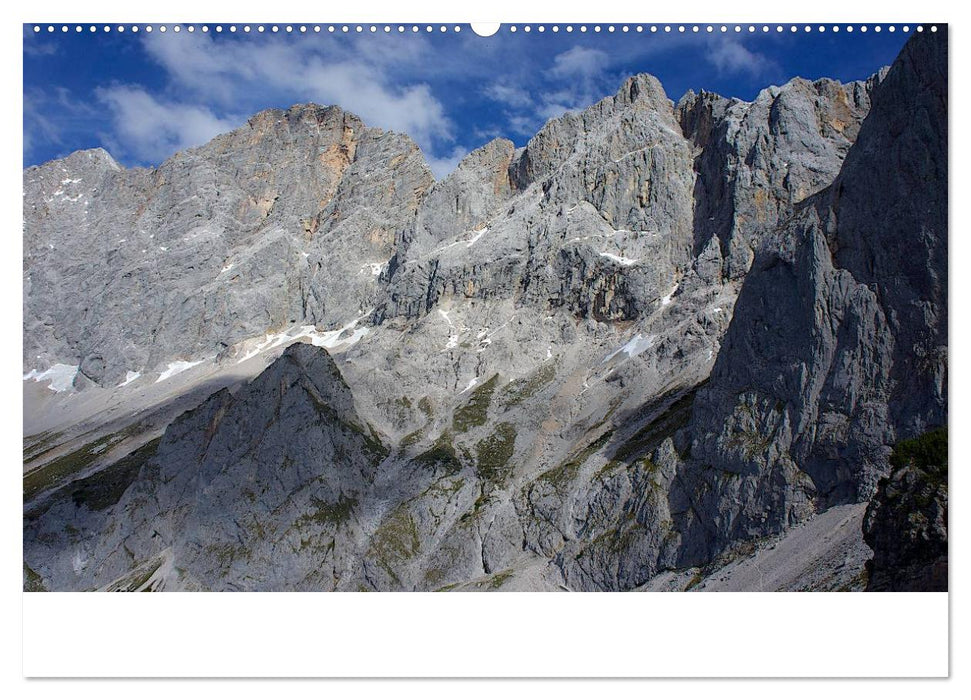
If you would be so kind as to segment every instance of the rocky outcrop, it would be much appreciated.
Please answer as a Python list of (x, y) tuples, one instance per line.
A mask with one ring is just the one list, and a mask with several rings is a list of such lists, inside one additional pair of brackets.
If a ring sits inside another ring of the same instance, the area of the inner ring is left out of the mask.
[(897, 444), (890, 459), (892, 467), (890, 475), (880, 481), (876, 494), (867, 507), (863, 527), (864, 540), (873, 550), (873, 557), (868, 563), (867, 591), (948, 591), (948, 510), (947, 429), (939, 429)]
[(379, 304), (378, 319), (421, 316), (451, 298), (488, 299), (511, 296), (520, 304), (541, 313), (563, 308), (579, 318), (613, 321), (635, 320), (647, 314), (687, 268), (690, 259), (692, 169), (689, 145), (682, 136), (668, 99), (656, 78), (644, 75), (629, 79), (616, 96), (605, 99), (581, 113), (552, 120), (518, 153), (509, 141), (495, 141), (468, 156), (450, 176), (435, 186), (418, 210), (415, 239), (396, 259), (385, 301)]

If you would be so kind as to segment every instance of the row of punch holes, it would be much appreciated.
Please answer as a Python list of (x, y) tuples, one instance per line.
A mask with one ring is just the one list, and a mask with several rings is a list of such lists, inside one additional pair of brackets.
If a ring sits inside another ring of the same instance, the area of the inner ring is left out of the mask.
[[(218, 25), (161, 25), (87, 25), (33, 25), (33, 32), (85, 32), (132, 32), (193, 32), (267, 33), (377, 33), (462, 32), (461, 25), (320, 25)], [(896, 32), (898, 28), (894, 25), (883, 26), (851, 25), (633, 25), (521, 25), (509, 25), (505, 30), (511, 33), (522, 32), (587, 32), (658, 33), (720, 33), (791, 32), (855, 32), (880, 31)], [(902, 25), (899, 30), (908, 34), (912, 28), (908, 25)], [(926, 28), (922, 25), (916, 25), (915, 30), (920, 33)], [(931, 25), (930, 32), (937, 32), (937, 26)]]

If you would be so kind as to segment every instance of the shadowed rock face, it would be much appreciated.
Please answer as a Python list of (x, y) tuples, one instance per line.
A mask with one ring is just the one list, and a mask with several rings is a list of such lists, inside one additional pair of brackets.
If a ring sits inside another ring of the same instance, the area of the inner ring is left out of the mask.
[[(778, 534), (832, 505), (867, 500), (887, 468), (892, 444), (946, 421), (946, 33), (913, 37), (890, 71), (853, 84), (798, 80), (764, 90), (752, 104), (691, 92), (674, 105), (651, 76), (631, 77), (614, 97), (549, 122), (523, 149), (499, 138), (467, 156), (452, 174), (436, 183), (408, 137), (372, 130), (337, 108), (300, 107), (263, 113), (235, 132), (175, 156), (156, 170), (122, 170), (101, 150), (25, 170), (25, 369), (79, 363), (86, 381), (112, 386), (129, 371), (230, 353), (235, 342), (301, 323), (334, 330), (359, 317), (368, 333), (336, 351), (294, 344), (250, 383), (220, 392), (170, 425), (154, 453), (25, 504), (25, 582), (50, 589), (124, 588), (236, 590), (627, 589), (643, 586), (659, 573), (708, 564), (748, 541)], [(75, 221), (71, 208), (87, 197), (88, 214)], [(67, 247), (74, 262), (58, 268), (56, 252)], [(137, 239), (138, 255), (116, 240)]]
[[(289, 347), (274, 364), (234, 396), (227, 389), (217, 393), (196, 409), (185, 413), (168, 428), (155, 454), (143, 467), (107, 517), (83, 498), (62, 498), (29, 525), (24, 541), (29, 545), (27, 560), (44, 559), (50, 549), (72, 558), (70, 585), (51, 575), (52, 587), (102, 587), (168, 551), (178, 572), (168, 573), (167, 586), (192, 589), (330, 589), (347, 566), (344, 538), (354, 538), (359, 528), (359, 506), (388, 450), (355, 411), (353, 396), (326, 350), (301, 343)], [(97, 524), (83, 531), (81, 543), (73, 548), (63, 540), (71, 536), (55, 527), (64, 521)]]
[(947, 429), (939, 429), (897, 444), (891, 459), (892, 470), (889, 476), (880, 481), (876, 494), (867, 507), (863, 528), (865, 542), (873, 549), (874, 557), (868, 564), (867, 591), (948, 591), (948, 496)]
[(707, 387), (699, 395), (691, 425), (691, 458), (685, 470), (686, 497), (693, 505), (688, 528), (693, 543), (684, 556), (704, 557), (730, 540), (766, 529), (780, 529), (831, 503), (869, 498), (886, 467), (890, 444), (947, 421), (947, 371), (947, 42), (918, 36), (909, 42), (873, 95), (873, 106), (833, 185), (799, 206), (791, 219), (765, 240), (738, 297), (734, 317)]

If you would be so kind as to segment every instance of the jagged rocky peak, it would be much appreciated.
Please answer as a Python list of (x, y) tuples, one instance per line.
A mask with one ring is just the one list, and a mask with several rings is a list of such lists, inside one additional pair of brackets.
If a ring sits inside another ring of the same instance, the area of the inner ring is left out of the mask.
[(696, 150), (695, 168), (698, 178), (695, 186), (694, 249), (696, 256), (706, 249), (721, 260), (723, 277), (734, 280), (742, 278), (748, 270), (761, 238), (791, 214), (795, 205), (832, 183), (870, 108), (870, 94), (879, 82), (880, 72), (868, 80), (843, 84), (825, 78), (812, 82), (797, 77), (782, 86), (763, 89), (752, 103), (703, 91), (697, 95), (690, 91), (679, 101), (676, 111), (681, 128)]
[(414, 228), (402, 231), (402, 247), (415, 246), (418, 251), (428, 252), (440, 242), (463, 232), (482, 229), (514, 191), (509, 172), (516, 150), (515, 145), (507, 139), (497, 138), (470, 153), (462, 159), (454, 171), (432, 187), (418, 209)]
[(86, 169), (105, 170), (117, 172), (125, 169), (102, 147), (93, 148), (75, 151), (63, 157), (39, 165), (31, 166), (25, 169), (25, 173), (42, 173), (53, 172), (58, 168), (74, 172)]
[(514, 165), (511, 175), (518, 188), (523, 189), (531, 183), (543, 181), (558, 172), (562, 166), (586, 155), (618, 159), (630, 152), (634, 142), (640, 149), (669, 137), (661, 131), (672, 130), (671, 137), (681, 136), (673, 115), (673, 106), (657, 79), (647, 74), (641, 74), (627, 79), (618, 92), (579, 112), (570, 112), (548, 121), (530, 141)]
[(510, 141), (496, 140), (469, 156), (452, 175), (435, 186), (418, 209), (415, 228), (402, 234), (385, 293), (378, 298), (375, 322), (396, 318), (419, 318), (448, 300), (509, 300), (547, 314), (565, 310), (577, 317), (607, 322), (637, 319), (652, 309), (677, 281), (690, 264), (693, 173), (690, 148), (675, 121), (672, 107), (655, 77), (643, 75), (629, 79), (618, 93), (582, 111), (551, 120), (521, 149), (514, 149)]
[[(90, 500), (84, 491), (56, 498), (28, 523), (28, 559), (49, 556), (75, 536), (57, 527), (58, 522), (81, 519), (87, 540), (78, 548), (69, 547), (61, 573), (45, 573), (48, 586), (55, 588), (115, 588), (152, 563), (156, 589), (333, 589), (334, 573), (343, 574), (346, 544), (334, 545), (339, 532), (353, 538), (360, 515), (358, 507), (388, 449), (355, 410), (353, 395), (326, 349), (300, 343), (292, 346), (252, 382), (234, 394), (222, 389), (197, 408), (183, 414), (168, 428), (154, 455), (139, 469), (116, 503)], [(131, 515), (111, 528), (102, 527), (108, 506)]]
[(708, 143), (717, 124), (723, 120), (728, 107), (739, 100), (725, 98), (713, 92), (702, 90), (698, 94), (689, 89), (678, 102), (675, 108), (675, 112), (684, 135), (693, 141), (696, 146), (702, 147)]

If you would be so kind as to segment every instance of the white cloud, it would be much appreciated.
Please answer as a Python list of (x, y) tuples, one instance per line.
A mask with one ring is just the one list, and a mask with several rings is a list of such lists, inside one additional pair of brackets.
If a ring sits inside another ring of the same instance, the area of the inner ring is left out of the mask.
[(557, 55), (554, 59), (553, 66), (548, 73), (554, 78), (588, 77), (599, 75), (605, 70), (608, 64), (609, 58), (605, 52), (580, 46), (576, 46)]
[(218, 134), (230, 131), (244, 122), (245, 118), (219, 118), (206, 108), (193, 105), (160, 101), (139, 87), (124, 86), (97, 89), (96, 96), (110, 109), (115, 128), (114, 139), (126, 152), (143, 161), (159, 162), (181, 149), (204, 144)]
[(503, 83), (494, 83), (484, 88), (484, 95), (495, 101), (513, 107), (525, 107), (533, 104), (533, 96), (524, 88)]
[(412, 64), (420, 58), (423, 44), (417, 41), (399, 42), (396, 37), (382, 37), (383, 43), (370, 42), (367, 51), (357, 49), (357, 45), (345, 43), (327, 50), (318, 36), (305, 39), (260, 37), (259, 43), (218, 41), (206, 36), (157, 35), (146, 37), (144, 45), (147, 51), (170, 75), (175, 89), (190, 93), (198, 100), (234, 108), (258, 95), (264, 104), (251, 106), (253, 110), (267, 107), (266, 100), (289, 98), (295, 101), (337, 105), (360, 116), (367, 124), (408, 134), (428, 153), (434, 152), (433, 145), (452, 140), (453, 127), (442, 105), (427, 84), (420, 82), (403, 83), (394, 77), (394, 71), (403, 64)]
[(725, 37), (723, 40), (709, 43), (706, 53), (706, 59), (722, 74), (739, 73), (747, 73), (753, 76), (759, 76), (773, 68), (775, 64), (761, 54), (748, 49), (740, 43)]
[[(97, 115), (99, 111), (83, 101), (78, 99), (66, 88), (56, 87), (45, 90), (25, 86), (23, 102), (23, 112), (24, 154), (26, 158), (36, 146), (64, 146), (78, 126)], [(89, 142), (87, 146), (98, 145)]]
[(580, 111), (606, 96), (610, 89), (620, 85), (621, 77), (608, 75), (609, 55), (603, 51), (577, 45), (554, 56), (550, 67), (534, 76), (528, 76), (535, 89), (529, 90), (522, 83), (518, 85), (505, 81), (489, 84), (484, 93), (487, 97), (505, 106), (504, 120), (510, 131), (523, 136), (533, 136), (548, 120), (557, 118), (570, 111)]

